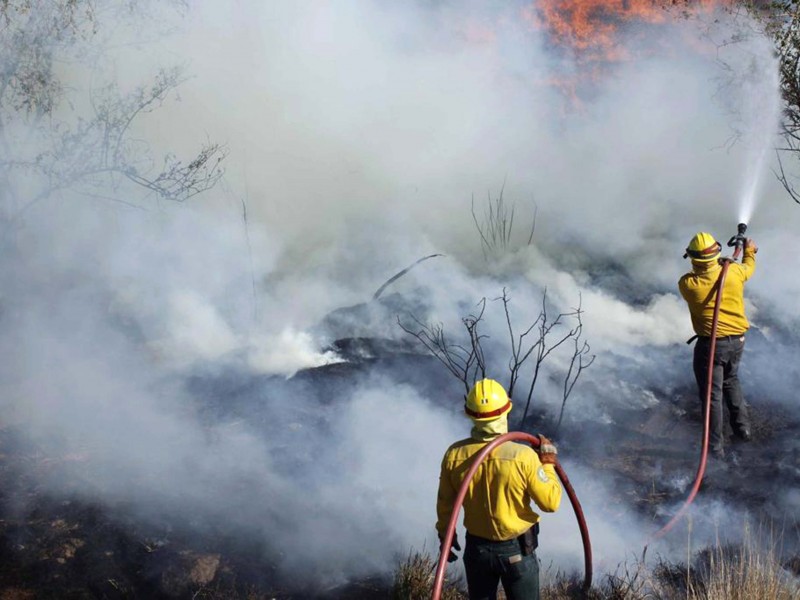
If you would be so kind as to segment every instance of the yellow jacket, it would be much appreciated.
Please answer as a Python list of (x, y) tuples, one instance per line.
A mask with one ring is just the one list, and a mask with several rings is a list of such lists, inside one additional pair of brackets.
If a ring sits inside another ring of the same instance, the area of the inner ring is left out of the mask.
[[(693, 271), (682, 276), (678, 284), (680, 292), (688, 305), (694, 330), (697, 335), (708, 337), (711, 333), (716, 293), (716, 284), (722, 268), (716, 260), (709, 263), (701, 263), (693, 262)], [(745, 314), (743, 293), (745, 283), (755, 271), (755, 253), (752, 247), (744, 250), (742, 264), (731, 263), (727, 272), (721, 300), (717, 332), (717, 337), (744, 334), (750, 326)]]
[[(475, 536), (498, 541), (509, 540), (521, 534), (539, 521), (540, 517), (529, 505), (532, 499), (543, 512), (554, 512), (560, 505), (562, 489), (552, 464), (543, 465), (535, 451), (528, 445), (511, 442), (506, 442), (493, 450), (478, 469), (470, 484), (464, 503), (464, 525), (467, 531)], [(442, 461), (437, 502), (437, 522), (436, 527), (440, 537), (444, 537), (452, 512), (454, 502), (464, 477), (472, 464), (471, 458), (483, 448), (487, 442), (469, 438), (454, 443), (446, 452)]]

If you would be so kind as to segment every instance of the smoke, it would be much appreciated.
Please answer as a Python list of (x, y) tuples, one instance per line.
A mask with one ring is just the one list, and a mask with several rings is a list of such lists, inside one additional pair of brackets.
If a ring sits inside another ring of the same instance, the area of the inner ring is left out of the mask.
[[(329, 348), (335, 338), (370, 335), (403, 340), (394, 318), (411, 313), (460, 334), (460, 319), (488, 299), (484, 331), (492, 370), (505, 373), (506, 323), (496, 298), (508, 287), (515, 324), (534, 323), (546, 289), (551, 316), (581, 306), (585, 336), (597, 357), (569, 400), (564, 447), (569, 473), (585, 506), (597, 552), (612, 569), (653, 526), (624, 505), (608, 514), (614, 482), (580, 462), (602, 456), (614, 434), (597, 424), (633, 428), (640, 412), (693, 387), (689, 352), (681, 343), (693, 333), (675, 282), (686, 268), (681, 251), (696, 230), (711, 230), (721, 241), (735, 230), (743, 170), (753, 162), (748, 142), (725, 145), (731, 134), (730, 107), (745, 106), (753, 89), (720, 88), (715, 51), (739, 68), (753, 55), (774, 70), (768, 50), (756, 37), (738, 42), (745, 53), (714, 47), (692, 20), (652, 32), (663, 52), (617, 66), (576, 109), (548, 80), (575, 66), (511, 7), (486, 9), (479, 3), (240, 3), (196, 3), (176, 33), (147, 45), (146, 54), (122, 44), (109, 56), (121, 83), (134, 81), (148, 64), (187, 60), (194, 78), (135, 128), (158, 149), (182, 152), (207, 138), (229, 146), (225, 183), (186, 204), (139, 211), (68, 194), (32, 209), (15, 240), (16, 251), (2, 259), (2, 422), (17, 424), (52, 454), (80, 453), (84, 477), (53, 476), (45, 482), (54, 493), (74, 493), (151, 518), (192, 509), (206, 522), (220, 521), (283, 550), (282, 577), (313, 571), (324, 584), (391, 567), (411, 547), (435, 548), (433, 526), (439, 460), (448, 444), (469, 432), (459, 408), (463, 388), (435, 363), (376, 366), (378, 375)], [(780, 338), (783, 356), (746, 374), (764, 397), (789, 405), (787, 363), (797, 348), (797, 288), (789, 252), (800, 214), (768, 177), (749, 233), (760, 242), (759, 268), (747, 288), (753, 325)], [(512, 237), (506, 250), (486, 260), (470, 209), (472, 200), (479, 216), (504, 185), (504, 198), (516, 204)], [(555, 517), (546, 517), (541, 550), (566, 568), (579, 564), (582, 549), (566, 504)], [(546, 424), (559, 409), (569, 354), (554, 353), (551, 374), (539, 381), (534, 406)], [(447, 255), (419, 265), (387, 289), (382, 302), (363, 305), (393, 273), (432, 252)], [(721, 17), (720, 30), (728, 36), (742, 25)], [(774, 100), (777, 93), (768, 76), (763, 90)], [(535, 213), (533, 245), (526, 240)], [(725, 89), (725, 106), (714, 100)]]

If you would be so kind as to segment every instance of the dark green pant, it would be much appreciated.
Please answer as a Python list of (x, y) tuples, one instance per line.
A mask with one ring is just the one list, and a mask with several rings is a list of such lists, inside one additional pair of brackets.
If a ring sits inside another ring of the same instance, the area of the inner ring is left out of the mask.
[[(750, 420), (748, 408), (743, 396), (738, 376), (738, 370), (744, 347), (744, 335), (717, 338), (712, 375), (712, 382), (710, 419), (709, 450), (718, 457), (724, 453), (724, 414), (723, 403), (728, 408), (730, 423), (734, 434), (742, 437), (750, 432)], [(701, 404), (704, 415), (707, 390), (708, 368), (711, 338), (699, 337), (695, 345), (693, 364)]]
[(464, 561), (470, 600), (495, 600), (499, 582), (501, 582), (508, 600), (539, 600), (539, 567), (535, 552), (524, 556), (516, 539), (503, 542), (496, 542), (473, 536), (468, 533), (466, 537), (466, 547), (464, 553)]

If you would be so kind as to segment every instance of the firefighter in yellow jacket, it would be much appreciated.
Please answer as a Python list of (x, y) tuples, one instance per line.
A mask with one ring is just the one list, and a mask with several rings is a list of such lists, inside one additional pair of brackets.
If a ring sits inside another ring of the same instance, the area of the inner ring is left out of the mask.
[[(722, 401), (728, 408), (731, 427), (735, 436), (744, 441), (751, 440), (751, 428), (749, 415), (738, 377), (738, 368), (743, 352), (746, 332), (749, 327), (744, 305), (744, 284), (754, 273), (756, 264), (755, 257), (758, 247), (749, 237), (744, 243), (742, 264), (730, 263), (726, 276), (720, 302), (713, 371), (710, 417), (710, 447), (712, 455), (719, 459), (724, 459), (723, 410)], [(680, 292), (688, 305), (692, 323), (697, 339), (694, 352), (693, 367), (702, 407), (705, 411), (711, 333), (718, 281), (722, 270), (720, 262), (721, 246), (709, 232), (699, 232), (691, 239), (684, 258), (691, 257), (692, 271), (681, 277), (678, 284)]]
[[(544, 512), (554, 512), (560, 505), (562, 490), (555, 471), (558, 450), (546, 437), (540, 436), (541, 443), (537, 453), (529, 445), (507, 442), (494, 449), (478, 469), (469, 486), (464, 502), (464, 525), (467, 531), (464, 561), (470, 600), (495, 599), (500, 580), (508, 600), (539, 599), (539, 567), (535, 552), (538, 541), (539, 516), (531, 507), (531, 500)], [(456, 442), (449, 447), (442, 460), (437, 501), (437, 530), (440, 540), (444, 539), (458, 491), (475, 455), (490, 441), (508, 431), (507, 416), (513, 406), (502, 385), (492, 379), (483, 379), (475, 384), (466, 399), (465, 412), (472, 419), (473, 427), (469, 438)], [(449, 552), (448, 561), (458, 560), (452, 549), (440, 549)], [(453, 548), (460, 550), (459, 542), (454, 537)]]

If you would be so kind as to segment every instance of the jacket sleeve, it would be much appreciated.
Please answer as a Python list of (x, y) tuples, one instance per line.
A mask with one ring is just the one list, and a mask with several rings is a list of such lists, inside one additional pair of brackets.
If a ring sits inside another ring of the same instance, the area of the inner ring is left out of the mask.
[(553, 464), (542, 464), (536, 453), (532, 451), (533, 456), (532, 469), (528, 479), (528, 491), (530, 496), (538, 507), (545, 512), (554, 512), (559, 508), (562, 495), (562, 489)]
[(453, 505), (458, 491), (454, 488), (450, 480), (446, 462), (446, 454), (442, 461), (439, 480), (439, 484), (437, 496), (437, 519), (436, 526), (437, 532), (440, 538), (444, 538), (452, 513)]
[(687, 296), (686, 276), (684, 275), (679, 279), (678, 284), (678, 289), (681, 295), (684, 299), (688, 301)]
[(743, 275), (743, 281), (747, 281), (752, 276), (755, 271), (756, 266), (755, 251), (751, 248), (744, 249), (744, 253), (741, 266), (741, 271)]

